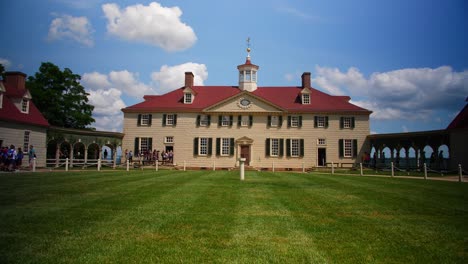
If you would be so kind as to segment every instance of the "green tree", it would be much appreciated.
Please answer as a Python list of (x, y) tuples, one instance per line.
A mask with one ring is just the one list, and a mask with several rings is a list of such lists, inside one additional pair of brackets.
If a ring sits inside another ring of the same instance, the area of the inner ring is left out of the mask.
[(4, 80), (5, 78), (5, 69), (3, 64), (0, 64), (0, 80)]
[(40, 67), (38, 72), (33, 76), (29, 76), (26, 85), (30, 91), (35, 104), (49, 122), (52, 125), (69, 128), (76, 128), (83, 129), (95, 121), (92, 117), (92, 113), (94, 106), (88, 104), (88, 94), (80, 83), (81, 76), (73, 73), (70, 69), (65, 68), (62, 72), (59, 67), (49, 62), (43, 62)]

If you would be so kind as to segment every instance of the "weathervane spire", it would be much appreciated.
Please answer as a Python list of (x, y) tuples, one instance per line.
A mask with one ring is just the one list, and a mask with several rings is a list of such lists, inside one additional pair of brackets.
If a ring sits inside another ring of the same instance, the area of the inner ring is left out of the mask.
[(247, 62), (250, 62), (250, 50), (251, 52), (250, 45), (250, 37), (248, 37), (246, 42), (247, 44), (247, 49), (246, 49), (248, 54), (247, 55)]

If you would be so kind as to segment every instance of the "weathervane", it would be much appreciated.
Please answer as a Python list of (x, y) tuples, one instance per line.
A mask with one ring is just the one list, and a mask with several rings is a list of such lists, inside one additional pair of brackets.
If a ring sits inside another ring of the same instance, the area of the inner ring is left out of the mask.
[(248, 57), (250, 57), (250, 49), (251, 51), (250, 46), (250, 37), (248, 37), (247, 40), (247, 47)]

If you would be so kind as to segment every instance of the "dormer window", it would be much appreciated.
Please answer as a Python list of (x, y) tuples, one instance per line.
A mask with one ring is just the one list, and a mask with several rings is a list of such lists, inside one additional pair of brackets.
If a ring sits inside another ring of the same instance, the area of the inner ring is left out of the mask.
[(187, 104), (191, 104), (193, 99), (193, 95), (190, 93), (185, 93), (184, 103)]
[(29, 100), (25, 98), (23, 98), (21, 104), (21, 112), (24, 113), (28, 113), (29, 111)]
[(306, 93), (302, 94), (302, 104), (310, 104), (310, 95), (311, 94)]

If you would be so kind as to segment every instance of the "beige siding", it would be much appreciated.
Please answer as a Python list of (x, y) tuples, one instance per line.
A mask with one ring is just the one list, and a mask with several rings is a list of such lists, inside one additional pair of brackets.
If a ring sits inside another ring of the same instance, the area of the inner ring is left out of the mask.
[[(163, 113), (152, 113), (152, 126), (137, 126), (137, 113), (124, 113), (124, 132), (123, 149), (134, 150), (134, 137), (152, 137), (153, 149), (161, 150), (165, 149), (164, 137), (169, 136), (174, 136), (174, 162), (178, 165), (185, 165), (191, 167), (233, 167), (237, 165), (237, 160), (240, 156), (240, 147), (236, 146), (235, 156), (231, 157), (224, 157), (216, 156), (216, 138), (221, 137), (239, 139), (243, 137), (249, 138), (254, 141), (251, 146), (251, 165), (260, 168), (271, 168), (273, 164), (277, 168), (301, 168), (303, 165), (308, 168), (317, 166), (317, 138), (326, 138), (326, 146), (327, 162), (342, 163), (354, 163), (356, 159), (339, 157), (338, 144), (339, 139), (357, 139), (358, 145), (358, 160), (359, 162), (366, 136), (369, 135), (369, 115), (351, 115), (329, 114), (329, 128), (314, 128), (314, 114), (302, 114), (302, 128), (287, 128), (287, 115), (283, 115), (283, 124), (281, 128), (267, 127), (268, 113), (254, 113), (250, 110), (246, 110), (241, 113), (229, 113), (225, 115), (233, 115), (233, 127), (218, 127), (218, 113), (206, 113), (211, 115), (211, 125), (207, 127), (197, 127), (196, 120), (198, 113), (177, 113), (177, 126), (162, 126), (162, 119)], [(300, 158), (286, 157), (286, 149), (283, 157), (266, 157), (265, 152), (266, 138), (293, 138), (304, 139), (304, 156)], [(213, 138), (212, 156), (193, 156), (193, 140), (197, 137), (204, 137)], [(340, 129), (340, 116), (355, 117), (355, 129)], [(237, 116), (241, 114), (253, 116), (253, 127), (238, 127)]]
[[(10, 146), (12, 143), (16, 149), (20, 146), (23, 150), (24, 142), (24, 131), (30, 131), (30, 138), (29, 145), (33, 145), (36, 151), (37, 160), (36, 161), (38, 167), (45, 167), (46, 159), (46, 128), (25, 125), (8, 122), (0, 121), (0, 140), (2, 140), (2, 146)], [(23, 161), (23, 165), (28, 165), (28, 160), (29, 158), (26, 151)]]

